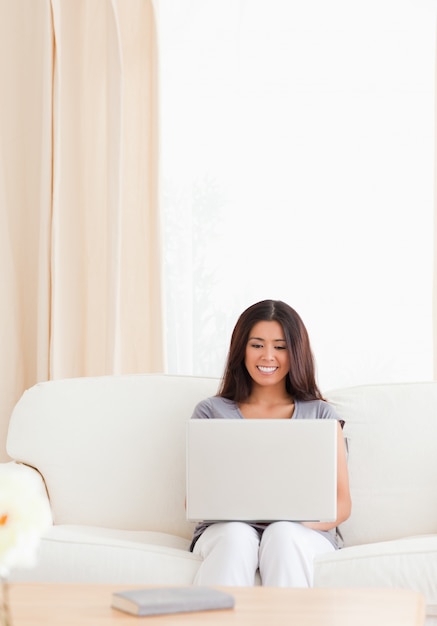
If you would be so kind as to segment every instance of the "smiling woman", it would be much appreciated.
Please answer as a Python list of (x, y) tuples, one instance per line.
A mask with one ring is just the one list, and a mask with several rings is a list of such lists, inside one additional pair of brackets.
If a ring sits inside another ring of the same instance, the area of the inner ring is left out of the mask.
[[(233, 331), (223, 380), (217, 396), (202, 401), (195, 407), (193, 419), (338, 419), (334, 409), (323, 399), (315, 381), (314, 364), (307, 331), (300, 317), (295, 310), (282, 301), (265, 300), (252, 305), (240, 315)], [(305, 521), (300, 523), (273, 519), (269, 524), (263, 521), (246, 522), (202, 523), (196, 527), (192, 544), (192, 550), (203, 558), (195, 580), (196, 584), (253, 585), (258, 568), (263, 584), (273, 586), (311, 586), (313, 579), (313, 560), (316, 555), (341, 547), (341, 536), (336, 526), (350, 516), (351, 504), (344, 440), (339, 419), (337, 429), (337, 519), (333, 522), (317, 522)]]

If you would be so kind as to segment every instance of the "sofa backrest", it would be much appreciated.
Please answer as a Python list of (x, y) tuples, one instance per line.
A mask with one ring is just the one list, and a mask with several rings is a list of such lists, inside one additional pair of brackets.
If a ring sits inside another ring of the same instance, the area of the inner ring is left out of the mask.
[(52, 506), (55, 524), (80, 524), (132, 530), (152, 530), (190, 537), (194, 526), (185, 520), (185, 428), (197, 402), (216, 393), (219, 381), (215, 379), (154, 374), (78, 378), (40, 383), (27, 390), (17, 404), (11, 417), (7, 441), (7, 451), (12, 458), (37, 468), (45, 479)]
[[(92, 525), (124, 529), (153, 530), (190, 537), (194, 526), (185, 519), (185, 426), (197, 402), (216, 393), (219, 383), (218, 379), (152, 374), (69, 379), (38, 384), (25, 392), (13, 411), (7, 439), (7, 451), (12, 458), (37, 468), (44, 477), (51, 500), (55, 523)], [(344, 432), (349, 444), (349, 467), (353, 508), (351, 517), (341, 527), (346, 546), (437, 532), (437, 382), (361, 386), (331, 391), (325, 394), (346, 423)]]
[(386, 540), (422, 534), (437, 533), (437, 382), (369, 385), (327, 392), (326, 396), (346, 423), (344, 431), (349, 443), (349, 467), (352, 501), (352, 516), (341, 527), (346, 546)]

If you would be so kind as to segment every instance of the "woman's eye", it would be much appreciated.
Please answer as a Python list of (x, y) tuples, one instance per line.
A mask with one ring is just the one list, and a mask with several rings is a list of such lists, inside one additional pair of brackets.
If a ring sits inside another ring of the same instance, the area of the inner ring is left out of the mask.
[(286, 348), (286, 346), (276, 346), (276, 349), (279, 350), (285, 350)]
[(262, 348), (262, 344), (253, 344), (255, 343), (251, 344), (251, 347), (256, 348)]

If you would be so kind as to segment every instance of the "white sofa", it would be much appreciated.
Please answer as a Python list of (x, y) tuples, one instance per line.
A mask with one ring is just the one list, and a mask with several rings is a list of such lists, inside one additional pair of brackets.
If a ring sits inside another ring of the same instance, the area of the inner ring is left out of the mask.
[[(25, 392), (11, 415), (6, 448), (13, 461), (27, 465), (22, 471), (39, 471), (45, 483), (53, 512), (53, 526), (42, 540), (37, 568), (12, 572), (12, 580), (108, 582), (119, 584), (191, 584), (200, 559), (188, 551), (193, 525), (185, 520), (185, 426), (197, 401), (217, 392), (218, 379), (149, 374), (72, 379), (40, 383)], [(315, 564), (315, 586), (382, 586), (409, 587), (424, 593), (427, 603), (427, 626), (437, 622), (437, 382), (352, 387), (325, 394), (346, 421), (345, 432), (349, 446), (349, 463), (353, 508), (351, 517), (342, 527), (345, 549), (320, 557)]]

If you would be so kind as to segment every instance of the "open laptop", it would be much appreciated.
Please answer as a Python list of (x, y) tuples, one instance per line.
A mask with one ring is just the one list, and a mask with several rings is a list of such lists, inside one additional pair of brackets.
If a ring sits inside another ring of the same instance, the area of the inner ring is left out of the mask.
[(256, 521), (292, 520), (297, 521), (334, 521), (336, 517), (337, 469), (337, 421), (332, 419), (290, 420), (270, 419), (190, 419), (187, 425), (186, 508), (188, 520), (221, 521), (231, 520)]

